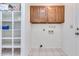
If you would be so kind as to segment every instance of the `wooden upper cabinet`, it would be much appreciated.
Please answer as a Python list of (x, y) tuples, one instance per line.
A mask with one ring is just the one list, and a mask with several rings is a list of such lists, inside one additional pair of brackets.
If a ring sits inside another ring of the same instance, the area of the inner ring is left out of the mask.
[(64, 6), (31, 6), (30, 9), (30, 19), (31, 23), (64, 23)]
[(47, 22), (47, 19), (46, 10), (44, 6), (31, 6), (30, 9), (30, 18), (32, 23), (43, 23)]
[(56, 22), (59, 23), (64, 23), (64, 6), (57, 6), (56, 9)]
[(30, 16), (31, 22), (39, 22), (40, 19), (39, 14), (39, 7), (37, 6), (31, 6), (30, 9), (30, 14), (31, 12)]
[(48, 8), (48, 22), (51, 23), (63, 23), (64, 21), (64, 6), (51, 6), (49, 7)]
[(52, 6), (51, 6), (49, 7), (48, 8), (48, 22), (50, 23), (54, 22), (52, 23), (56, 22), (56, 7)]
[(40, 6), (40, 13), (39, 14), (40, 18), (40, 22), (45, 23), (47, 22), (47, 11), (46, 7), (42, 6)]

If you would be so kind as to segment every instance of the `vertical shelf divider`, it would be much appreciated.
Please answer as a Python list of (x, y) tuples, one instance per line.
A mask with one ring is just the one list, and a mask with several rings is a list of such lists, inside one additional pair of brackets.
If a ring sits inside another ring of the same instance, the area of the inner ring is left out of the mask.
[(12, 56), (14, 56), (14, 11), (12, 11)]
[(0, 15), (1, 16), (0, 23), (1, 27), (0, 28), (0, 57), (2, 54), (2, 11), (0, 11), (1, 14)]

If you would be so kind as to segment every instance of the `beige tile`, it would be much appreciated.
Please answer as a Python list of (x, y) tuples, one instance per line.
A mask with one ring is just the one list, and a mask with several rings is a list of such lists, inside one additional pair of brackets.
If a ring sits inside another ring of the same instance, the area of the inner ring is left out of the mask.
[(66, 55), (62, 49), (60, 48), (31, 48), (29, 52), (29, 56), (66, 56)]

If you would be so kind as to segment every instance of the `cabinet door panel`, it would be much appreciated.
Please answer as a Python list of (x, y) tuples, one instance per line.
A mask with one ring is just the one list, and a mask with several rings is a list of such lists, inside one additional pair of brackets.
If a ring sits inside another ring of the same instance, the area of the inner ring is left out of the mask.
[(57, 7), (56, 8), (56, 22), (61, 23), (65, 22), (64, 21), (64, 6), (59, 6)]
[(46, 22), (47, 20), (46, 12), (46, 8), (43, 6), (31, 6), (30, 9), (30, 14), (31, 22), (38, 23)]
[(40, 19), (39, 14), (39, 7), (37, 6), (31, 6), (30, 11), (30, 16), (31, 22), (39, 22)]
[(48, 22), (56, 22), (56, 7), (52, 6), (50, 7), (48, 7)]
[(40, 6), (40, 22), (47, 22), (47, 10), (44, 6)]

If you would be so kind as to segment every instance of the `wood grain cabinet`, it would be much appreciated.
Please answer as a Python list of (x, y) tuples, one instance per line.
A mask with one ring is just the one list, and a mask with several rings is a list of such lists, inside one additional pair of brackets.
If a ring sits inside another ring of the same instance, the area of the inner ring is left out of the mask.
[[(30, 16), (31, 22), (38, 22), (40, 21), (39, 13), (39, 7), (35, 6), (34, 6), (30, 8), (30, 14), (31, 12)], [(39, 20), (39, 21), (38, 21), (38, 20)]]
[(64, 6), (57, 6), (56, 9), (56, 16), (55, 16), (56, 18), (56, 22), (61, 23), (65, 22), (64, 21)]
[(64, 23), (64, 6), (30, 6), (30, 19), (31, 23)]
[(43, 23), (47, 22), (47, 12), (45, 7), (43, 6), (31, 6), (30, 9), (30, 18), (32, 23)]
[(48, 7), (48, 17), (47, 15), (48, 19), (48, 23), (55, 23), (56, 21), (56, 7), (52, 6)]

